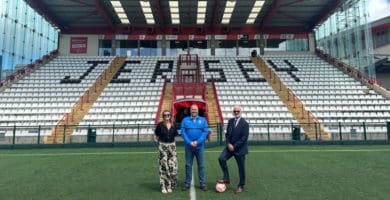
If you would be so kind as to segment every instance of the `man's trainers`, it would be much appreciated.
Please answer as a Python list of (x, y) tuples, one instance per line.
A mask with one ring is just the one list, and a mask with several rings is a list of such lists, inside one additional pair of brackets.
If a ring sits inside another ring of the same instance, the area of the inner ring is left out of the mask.
[(200, 186), (200, 189), (204, 191), (208, 191), (208, 189), (206, 185), (202, 185), (204, 186)]
[(182, 191), (187, 191), (190, 187), (185, 185), (182, 187)]

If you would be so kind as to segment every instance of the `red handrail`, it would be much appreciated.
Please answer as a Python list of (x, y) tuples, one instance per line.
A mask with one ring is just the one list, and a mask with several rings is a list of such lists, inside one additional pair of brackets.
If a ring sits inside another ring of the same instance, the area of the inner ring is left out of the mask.
[(372, 84), (370, 85), (376, 84), (386, 89), (388, 89), (388, 87), (384, 85), (379, 81), (375, 79), (370, 78), (366, 73), (359, 71), (353, 67), (346, 63), (345, 63), (338, 59), (328, 54), (321, 50), (317, 49), (315, 51), (317, 55), (331, 64), (337, 67), (341, 70), (360, 81), (364, 83)]
[[(193, 98), (196, 96), (202, 96), (202, 99), (205, 100), (205, 94), (204, 96), (206, 89), (206, 84), (203, 82), (198, 83), (196, 82), (189, 82), (191, 83), (183, 82), (178, 82), (174, 81), (172, 84), (172, 87), (173, 101), (175, 101), (177, 96), (182, 96), (187, 97), (185, 96), (190, 96)], [(175, 77), (174, 75), (174, 79), (178, 79)]]
[(57, 132), (59, 125), (60, 127), (60, 122), (65, 121), (66, 121), (66, 125), (67, 123), (68, 125), (69, 113), (65, 113), (65, 114), (57, 123), (54, 129), (54, 131), (53, 144), (57, 144), (57, 139), (56, 141), (57, 137)]
[(221, 124), (221, 127), (224, 127), (224, 121), (222, 113), (219, 102), (219, 98), (218, 97), (216, 88), (215, 83), (215, 81), (212, 75), (212, 88), (214, 93), (217, 109), (218, 114), (219, 116), (219, 120)]
[(4, 86), (6, 86), (6, 87), (10, 85), (14, 82), (23, 78), (31, 73), (36, 69), (49, 61), (54, 58), (58, 55), (58, 51), (56, 50), (55, 50), (43, 56), (42, 55), (42, 59), (38, 59), (33, 63), (27, 64), (21, 69), (17, 70), (10, 75), (9, 75), (3, 80), (2, 81), (0, 76), (0, 88)]

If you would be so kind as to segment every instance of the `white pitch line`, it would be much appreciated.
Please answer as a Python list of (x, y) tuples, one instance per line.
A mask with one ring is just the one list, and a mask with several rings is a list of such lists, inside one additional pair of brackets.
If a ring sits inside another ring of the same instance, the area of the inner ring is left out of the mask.
[[(142, 154), (156, 154), (156, 152), (152, 151), (146, 151), (142, 152), (80, 152), (58, 153), (20, 153), (22, 154), (14, 153), (10, 153), (8, 154), (4, 153), (0, 153), (0, 157), (32, 157), (37, 156), (35, 157), (44, 156), (83, 156), (106, 155), (119, 155)], [(250, 150), (249, 148), (249, 153), (287, 153), (296, 152), (303, 153), (308, 152), (306, 153), (315, 152), (390, 152), (390, 149), (296, 149), (274, 150)], [(221, 151), (217, 151), (212, 150), (214, 151), (205, 151), (205, 153), (221, 153)], [(183, 153), (185, 152), (179, 151), (176, 153)]]
[(72, 152), (74, 153), (69, 152), (71, 153), (38, 153), (20, 154), (0, 154), (0, 156), (12, 157), (16, 157), (21, 156), (19, 157), (38, 156), (81, 156), (100, 155), (120, 155), (139, 154), (155, 154), (158, 152), (78, 152), (80, 153)]
[(196, 200), (196, 194), (194, 180), (194, 170), (192, 167), (192, 178), (190, 186), (190, 200)]

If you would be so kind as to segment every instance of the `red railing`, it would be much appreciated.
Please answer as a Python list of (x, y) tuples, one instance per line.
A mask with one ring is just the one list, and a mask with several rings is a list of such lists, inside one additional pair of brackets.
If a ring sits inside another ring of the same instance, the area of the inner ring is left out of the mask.
[(58, 55), (58, 51), (56, 50), (51, 52), (47, 55), (42, 56), (42, 58), (40, 59), (38, 59), (33, 63), (25, 65), (25, 67), (16, 71), (12, 74), (7, 76), (4, 80), (0, 81), (0, 88), (4, 86), (6, 87), (10, 86), (13, 82), (21, 79), (27, 75), (31, 73), (36, 69), (49, 61), (53, 58), (54, 58)]
[(190, 64), (195, 63), (198, 67), (199, 65), (199, 58), (197, 54), (181, 54), (179, 55), (179, 59), (178, 63), (180, 67), (180, 64), (184, 63), (188, 65), (192, 65)]
[[(190, 98), (195, 98), (200, 96), (204, 101), (205, 99), (206, 84), (204, 82), (204, 77), (200, 73), (199, 64), (199, 60), (198, 55), (194, 54), (180, 54), (179, 57), (177, 73), (173, 78), (172, 91), (172, 100), (175, 101), (177, 97)], [(194, 64), (195, 64), (195, 69), (189, 68), (185, 69), (182, 65), (188, 66)], [(182, 73), (182, 70), (188, 73)]]
[(53, 144), (57, 144), (57, 135), (58, 127), (59, 127), (61, 122), (65, 122), (65, 124), (68, 124), (69, 117), (69, 113), (65, 113), (65, 114), (57, 123), (54, 129), (54, 131)]
[[(102, 73), (99, 76), (95, 81), (95, 83), (87, 89), (73, 105), (71, 109), (71, 113), (65, 113), (63, 117), (58, 121), (54, 128), (54, 136), (53, 143), (56, 143), (56, 139), (57, 135), (58, 127), (61, 126), (61, 122), (64, 122), (64, 128), (66, 126), (65, 125), (69, 125), (69, 117), (71, 120), (71, 124), (74, 124), (75, 120), (74, 119), (75, 112), (81, 111), (85, 108), (84, 105), (86, 103), (90, 103), (90, 100), (94, 98), (93, 93), (97, 93), (97, 84), (103, 85), (103, 80), (107, 80), (107, 74), (111, 72), (112, 72), (112, 68), (118, 63), (113, 63), (115, 62), (111, 63), (109, 67)], [(64, 134), (65, 136), (65, 131)]]
[[(193, 74), (194, 74), (195, 82), (198, 82), (199, 80), (200, 73), (199, 64), (199, 58), (197, 54), (181, 54), (180, 56), (179, 54), (179, 59), (178, 63), (177, 72), (178, 82), (182, 82), (182, 78), (184, 74), (183, 75), (182, 70), (191, 71), (195, 71), (195, 73), (190, 73)], [(195, 64), (195, 69), (189, 69), (188, 66), (192, 66), (190, 65)], [(187, 67), (187, 69), (183, 69), (182, 65), (185, 64)]]
[[(316, 122), (317, 124), (318, 122), (318, 118), (315, 116), (314, 116), (312, 112), (308, 111), (304, 108), (303, 101), (301, 101), (299, 97), (295, 95), (291, 89), (284, 85), (282, 85), (282, 83), (281, 79), (277, 76), (275, 72), (273, 72), (271, 68), (267, 68), (265, 69), (269, 70), (269, 77), (271, 82), (272, 80), (274, 84), (279, 84), (279, 91), (282, 91), (282, 86), (287, 92), (287, 101), (292, 101), (293, 103), (293, 109), (301, 109), (301, 119), (303, 120), (307, 119), (307, 125), (310, 127), (312, 124), (313, 123), (309, 120), (312, 119), (313, 119), (314, 123), (313, 121), (314, 126)], [(321, 129), (319, 126), (317, 130), (318, 131), (319, 139), (320, 141), (321, 139)], [(268, 72), (267, 75), (265, 76), (268, 76)]]
[[(316, 122), (318, 125), (318, 121), (319, 121), (317, 117), (313, 115), (313, 113), (309, 111), (306, 111), (303, 104), (303, 101), (299, 100), (301, 99), (293, 93), (293, 91), (288, 88), (287, 89), (287, 95), (288, 101), (293, 101), (293, 109), (295, 109), (299, 108), (296, 103), (296, 102), (300, 102), (301, 106), (301, 119), (303, 119), (307, 118), (307, 124), (310, 128), (311, 124), (310, 118), (311, 120), (312, 118), (314, 122), (313, 123), (314, 127)], [(318, 131), (319, 140), (321, 140), (321, 127), (318, 127), (317, 131)]]
[(218, 114), (218, 118), (222, 128), (223, 126), (224, 128), (224, 122), (222, 112), (220, 107), (219, 100), (217, 93), (215, 83), (215, 81), (212, 75), (212, 88), (214, 93), (216, 104)]
[[(203, 81), (199, 82), (175, 82), (178, 80), (175, 75), (174, 77), (174, 81), (175, 80), (172, 85), (172, 94), (173, 100), (174, 102), (177, 98), (177, 96), (181, 96), (184, 98), (196, 98), (197, 96), (201, 96), (204, 101), (205, 99), (206, 84)], [(203, 76), (202, 77), (201, 75), (200, 80), (203, 80)]]
[[(73, 123), (74, 121), (74, 113), (78, 111), (79, 110), (83, 110), (84, 106), (84, 103), (89, 103), (90, 97), (90, 90), (93, 89), (93, 90), (96, 94), (96, 85), (99, 83), (101, 86), (104, 78), (105, 81), (107, 71), (104, 71), (97, 79), (94, 85), (93, 85), (80, 96), (79, 100), (76, 101), (72, 107), (72, 112), (70, 113), (65, 113), (65, 114), (57, 123), (54, 128), (54, 136), (53, 143), (56, 143), (56, 140), (58, 129), (61, 125), (61, 124), (64, 126), (69, 124), (69, 118), (71, 118), (71, 120), (70, 122)], [(64, 122), (64, 124), (61, 123)], [(100, 80), (100, 84), (99, 82)]]
[(371, 84), (376, 84), (384, 88), (389, 89), (389, 88), (379, 81), (375, 79), (371, 78), (365, 73), (360, 71), (336, 58), (335, 58), (321, 50), (317, 49), (316, 48), (316, 53), (317, 55), (331, 64), (337, 67), (341, 70), (360, 81), (363, 83), (367, 83), (373, 85)]
[[(72, 107), (72, 112), (70, 113), (65, 113), (65, 114), (57, 123), (54, 128), (54, 134), (53, 143), (55, 144), (57, 143), (56, 139), (57, 139), (58, 128), (62, 126), (66, 126), (70, 124), (69, 122), (69, 118), (71, 119), (70, 122), (74, 123), (74, 113), (77, 109), (79, 110), (83, 110), (84, 103), (88, 103), (89, 101), (89, 89), (85, 91), (82, 96), (80, 96), (79, 100), (75, 102), (75, 103)], [(68, 115), (72, 114), (71, 115), (71, 116)], [(65, 133), (66, 132), (62, 133), (65, 134)]]
[(166, 87), (167, 81), (168, 80), (164, 79), (164, 82), (161, 95), (160, 98), (159, 104), (155, 119), (155, 124), (156, 126), (159, 121), (161, 115), (160, 114), (162, 111), (163, 102), (165, 94)]

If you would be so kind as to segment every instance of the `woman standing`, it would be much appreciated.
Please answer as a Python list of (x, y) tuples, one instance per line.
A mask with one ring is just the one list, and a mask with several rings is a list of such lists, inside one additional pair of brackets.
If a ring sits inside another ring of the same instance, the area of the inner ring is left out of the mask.
[(162, 113), (163, 121), (158, 123), (155, 130), (155, 134), (158, 142), (159, 142), (159, 164), (160, 180), (161, 192), (165, 194), (166, 193), (171, 193), (174, 188), (176, 187), (177, 183), (177, 175), (178, 167), (176, 151), (175, 136), (179, 135), (178, 134), (173, 122), (172, 121), (172, 116), (170, 111), (164, 110)]

